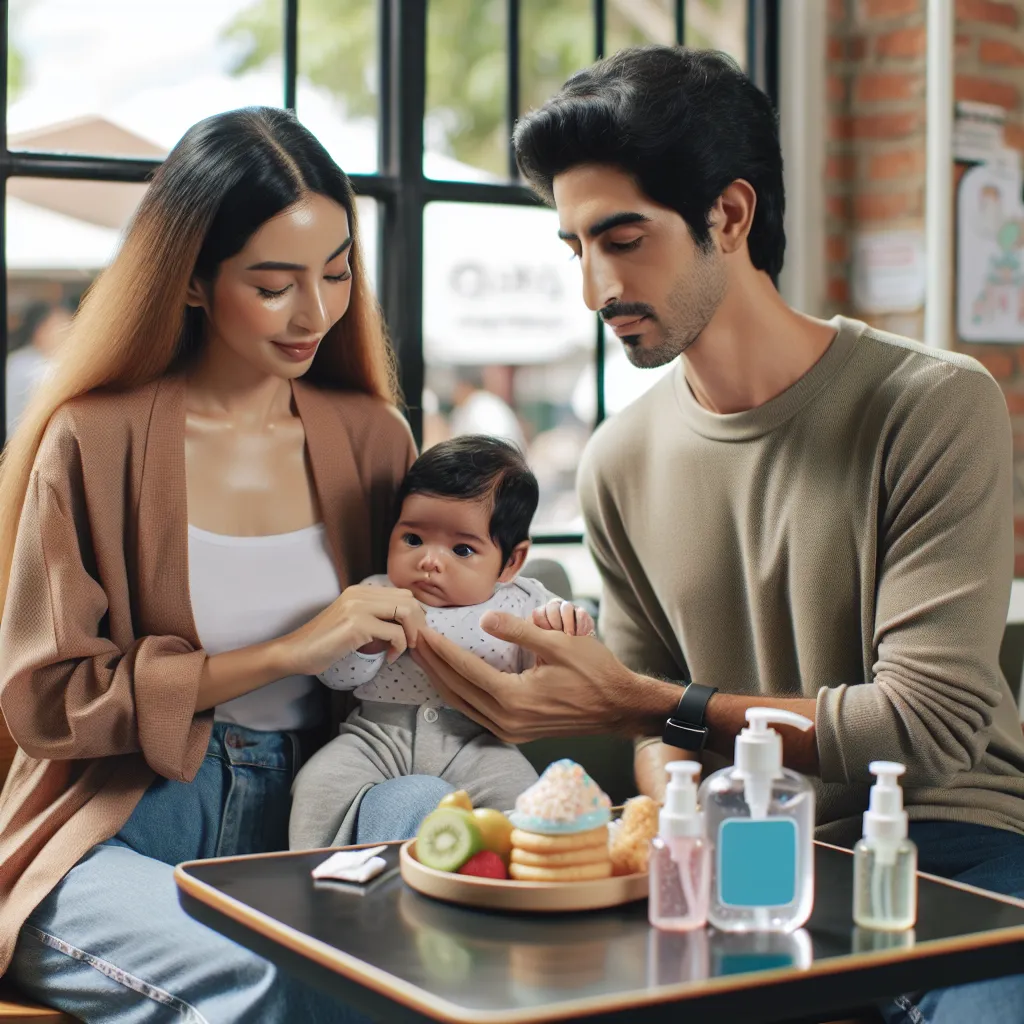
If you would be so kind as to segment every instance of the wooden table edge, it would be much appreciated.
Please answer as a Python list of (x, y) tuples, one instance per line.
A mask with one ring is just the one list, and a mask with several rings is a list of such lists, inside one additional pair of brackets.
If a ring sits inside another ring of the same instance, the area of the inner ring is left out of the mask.
[[(854, 953), (802, 968), (784, 967), (662, 986), (640, 996), (597, 996), (514, 1010), (489, 1010), (465, 1008), (432, 994), (252, 908), (189, 874), (189, 867), (279, 857), (283, 852), (235, 856), (183, 862), (173, 869), (177, 887), (197, 901), (294, 952), (409, 1009), (439, 1021), (449, 1021), (453, 1024), (538, 1024), (549, 1019), (555, 1005), (560, 1019), (565, 1019), (684, 1001), (700, 996), (782, 983), (797, 976), (812, 977), (847, 974), (862, 967), (875, 967), (969, 949), (980, 949), (1024, 940), (1024, 924), (898, 948)], [(1024, 909), (1024, 901), (924, 873), (918, 874), (932, 881)], [(401, 845), (402, 841), (345, 847), (351, 849)], [(817, 845), (851, 855), (847, 848), (816, 841)], [(296, 856), (318, 851), (295, 851)], [(326, 855), (338, 848), (324, 849)]]

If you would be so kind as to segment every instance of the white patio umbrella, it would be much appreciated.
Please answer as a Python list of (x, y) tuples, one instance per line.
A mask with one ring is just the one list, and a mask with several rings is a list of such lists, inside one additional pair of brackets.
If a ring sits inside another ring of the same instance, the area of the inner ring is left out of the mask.
[(63, 271), (76, 271), (91, 275), (105, 267), (114, 255), (121, 234), (117, 230), (98, 226), (9, 196), (6, 205), (6, 251), (8, 270), (13, 276), (42, 276)]

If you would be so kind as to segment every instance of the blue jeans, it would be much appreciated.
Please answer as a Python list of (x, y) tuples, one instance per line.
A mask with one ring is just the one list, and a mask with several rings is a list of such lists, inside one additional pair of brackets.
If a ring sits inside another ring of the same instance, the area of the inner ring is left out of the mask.
[[(284, 973), (272, 964), (188, 916), (180, 906), (172, 866), (186, 860), (287, 849), (287, 828), (291, 785), (300, 758), (294, 734), (261, 732), (216, 722), (204, 762), (192, 784), (156, 779), (118, 835), (90, 850), (31, 914), (21, 931), (8, 976), (25, 994), (86, 1021), (113, 1024), (183, 1021), (192, 1024), (274, 1024), (278, 1022), (361, 1024), (366, 1018)], [(422, 818), (451, 787), (438, 778), (411, 776), (383, 783), (366, 795), (357, 825), (357, 843), (404, 838), (415, 833)]]
[[(969, 824), (945, 822), (919, 822), (910, 824), (910, 838), (918, 845), (919, 870), (1007, 895), (1024, 898), (1024, 835), (1005, 830)], [(1024, 973), (923, 993), (904, 995), (880, 1008), (887, 1024), (960, 1024), (971, 1021), (987, 1024), (1018, 1024), (1024, 1020)]]

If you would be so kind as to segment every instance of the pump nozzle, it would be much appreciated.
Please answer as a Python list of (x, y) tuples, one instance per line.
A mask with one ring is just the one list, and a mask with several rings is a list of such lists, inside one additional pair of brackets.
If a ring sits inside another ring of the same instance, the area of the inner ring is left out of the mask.
[(755, 735), (763, 734), (768, 731), (767, 727), (769, 723), (774, 723), (791, 725), (805, 731), (813, 727), (813, 722), (804, 716), (784, 709), (757, 707), (752, 707), (747, 709), (745, 717)]
[(803, 716), (787, 710), (761, 707), (747, 708), (746, 717), (749, 725), (738, 734), (735, 745), (735, 763), (737, 771), (744, 777), (764, 776), (770, 779), (779, 777), (782, 767), (782, 747), (780, 734), (767, 727), (771, 723), (776, 723), (792, 725), (806, 731), (814, 724)]
[(767, 727), (771, 723), (792, 725), (805, 731), (813, 726), (812, 722), (804, 716), (783, 709), (760, 707), (747, 708), (746, 717), (749, 725), (738, 733), (735, 744), (735, 773), (744, 780), (745, 797), (750, 808), (752, 817), (763, 817), (767, 811), (773, 779), (779, 778), (782, 773), (782, 742), (778, 732)]
[(869, 764), (869, 771), (876, 776), (876, 782), (870, 789), (869, 810), (864, 813), (864, 838), (893, 843), (904, 838), (908, 835), (908, 816), (903, 807), (902, 791), (897, 779), (906, 772), (905, 766), (896, 762), (876, 761)]
[(699, 836), (703, 834), (703, 818), (697, 808), (697, 783), (702, 767), (698, 761), (675, 761), (664, 765), (670, 779), (666, 788), (664, 804), (659, 814), (659, 833), (664, 838), (691, 836)]

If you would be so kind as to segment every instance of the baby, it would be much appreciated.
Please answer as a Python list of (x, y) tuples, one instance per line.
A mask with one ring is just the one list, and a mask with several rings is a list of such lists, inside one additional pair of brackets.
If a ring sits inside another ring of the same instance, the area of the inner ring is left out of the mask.
[[(529, 528), (538, 503), (538, 484), (519, 449), (503, 440), (472, 434), (438, 444), (420, 456), (406, 474), (396, 499), (397, 522), (390, 539), (386, 575), (370, 576), (364, 584), (408, 589), (425, 608), (427, 625), (503, 671), (519, 672), (533, 664), (531, 653), (482, 631), (478, 621), (487, 610), (501, 610), (577, 636), (593, 632), (593, 622), (586, 612), (554, 596), (535, 580), (518, 577), (529, 548)], [(373, 784), (404, 775), (434, 775), (469, 793), (474, 805), (510, 809), (518, 795), (536, 781), (537, 774), (523, 755), (454, 709), (448, 708), (408, 653), (387, 664), (385, 643), (376, 641), (332, 665), (319, 678), (332, 689), (353, 690), (361, 704), (341, 727), (339, 734), (312, 757), (295, 778), (289, 836), (292, 850), (351, 844), (360, 801)]]

